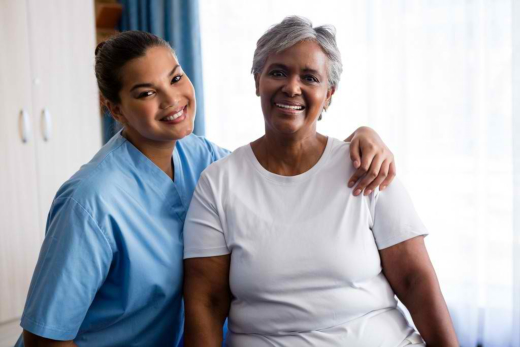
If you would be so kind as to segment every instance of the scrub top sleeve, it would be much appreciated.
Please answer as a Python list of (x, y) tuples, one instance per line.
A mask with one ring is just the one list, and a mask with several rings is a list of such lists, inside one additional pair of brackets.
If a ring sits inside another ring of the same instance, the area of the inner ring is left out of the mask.
[(373, 218), (373, 223), (372, 230), (378, 249), (381, 250), (421, 235), (428, 235), (428, 232), (419, 217), (414, 207), (410, 197), (403, 185), (397, 178), (382, 192), (378, 192), (371, 198), (371, 214)]
[(212, 162), (214, 162), (225, 157), (231, 153), (229, 150), (222, 148), (218, 146), (212, 142), (204, 138), (204, 140), (210, 151), (212, 155)]
[(189, 208), (184, 226), (184, 258), (209, 257), (230, 254), (226, 241), (220, 217), (217, 210), (215, 196), (207, 176), (207, 171), (200, 178)]
[(37, 264), (31, 283), (21, 323), (23, 328), (36, 335), (55, 340), (71, 340), (75, 338), (87, 312), (98, 290), (107, 276), (112, 260), (113, 253), (106, 237), (88, 211), (71, 198), (58, 198), (53, 203), (45, 239), (42, 246)]

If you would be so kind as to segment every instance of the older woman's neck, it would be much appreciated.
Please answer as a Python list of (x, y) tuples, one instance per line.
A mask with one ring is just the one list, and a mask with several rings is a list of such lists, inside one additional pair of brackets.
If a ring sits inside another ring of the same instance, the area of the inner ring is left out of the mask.
[(268, 132), (264, 136), (250, 144), (257, 159), (264, 168), (269, 171), (276, 174), (286, 176), (293, 176), (304, 173), (312, 168), (320, 159), (325, 149), (327, 141), (327, 137), (315, 132), (315, 133), (302, 137), (292, 136), (283, 136), (273, 135)]

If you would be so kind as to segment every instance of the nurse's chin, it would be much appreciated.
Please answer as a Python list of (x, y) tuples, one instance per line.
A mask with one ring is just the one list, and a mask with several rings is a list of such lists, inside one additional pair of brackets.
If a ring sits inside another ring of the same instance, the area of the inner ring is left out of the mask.
[(175, 141), (180, 140), (192, 134), (193, 132), (193, 126), (182, 129), (175, 129), (169, 137), (170, 140)]
[(160, 134), (156, 137), (159, 137), (166, 141), (173, 141), (180, 140), (185, 137), (193, 133), (194, 126), (193, 122), (188, 122), (190, 121), (186, 120), (179, 124), (173, 125), (167, 124), (169, 125), (163, 125)]

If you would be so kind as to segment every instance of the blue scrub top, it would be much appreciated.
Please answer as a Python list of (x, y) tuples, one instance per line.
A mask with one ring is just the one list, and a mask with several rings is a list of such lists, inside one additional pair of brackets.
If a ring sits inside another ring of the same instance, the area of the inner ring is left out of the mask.
[[(57, 340), (73, 340), (79, 346), (177, 346), (183, 332), (184, 316), (182, 297), (183, 262), (183, 243), (182, 230), (187, 210), (201, 172), (209, 165), (230, 153), (201, 137), (191, 135), (177, 142), (173, 153), (174, 182), (134, 146), (118, 133), (58, 191), (49, 213), (45, 237), (31, 284), (21, 323), (23, 328), (39, 336)], [(16, 346), (24, 346), (21, 338)]]

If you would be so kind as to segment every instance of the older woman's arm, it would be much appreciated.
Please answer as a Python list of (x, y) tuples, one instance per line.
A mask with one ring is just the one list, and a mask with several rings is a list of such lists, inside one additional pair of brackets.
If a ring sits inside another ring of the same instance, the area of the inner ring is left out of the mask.
[(184, 346), (189, 347), (210, 346), (220, 347), (223, 340), (223, 336), (222, 328), (228, 315), (231, 298), (231, 293), (229, 287), (229, 277), (230, 255), (201, 258), (184, 259), (184, 287), (185, 319)]
[(459, 346), (448, 310), (440, 289), (437, 278), (426, 249), (423, 236), (418, 236), (380, 251), (383, 271), (389, 283), (398, 297), (408, 309), (418, 330), (428, 346), (440, 346), (444, 347)]
[(379, 187), (382, 192), (392, 181), (396, 175), (396, 171), (395, 162), (393, 154), (374, 130), (368, 127), (360, 127), (344, 141), (351, 142), (350, 151), (350, 157), (356, 170), (349, 180), (348, 186), (353, 187), (357, 181), (358, 185), (353, 190), (355, 196), (359, 195), (363, 190), (366, 196)]

